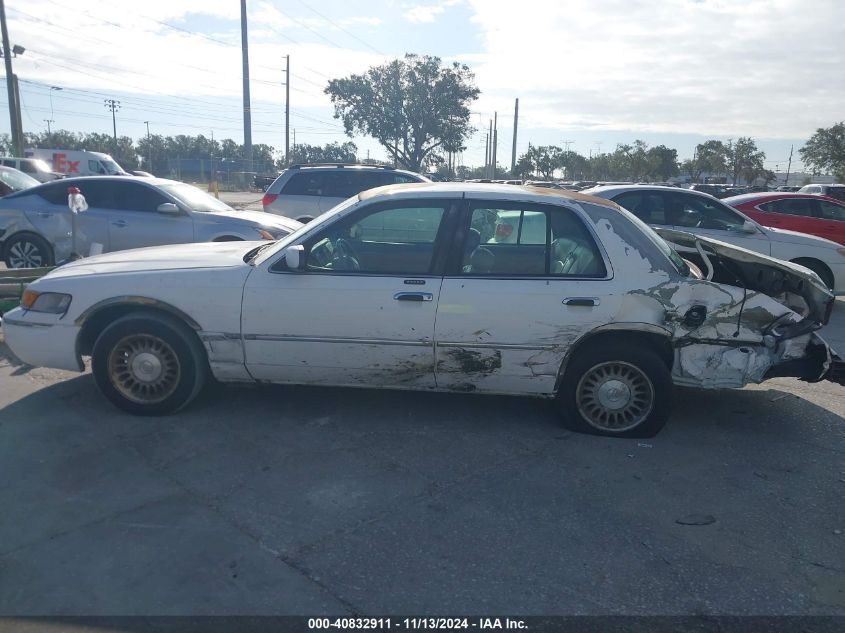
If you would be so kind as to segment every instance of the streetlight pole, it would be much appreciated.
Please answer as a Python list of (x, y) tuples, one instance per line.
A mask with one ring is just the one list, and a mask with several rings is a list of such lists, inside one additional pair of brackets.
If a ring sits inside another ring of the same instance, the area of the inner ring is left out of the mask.
[(48, 130), (48, 135), (51, 135), (51, 123), (55, 122), (51, 119), (44, 119), (45, 123), (46, 122)]

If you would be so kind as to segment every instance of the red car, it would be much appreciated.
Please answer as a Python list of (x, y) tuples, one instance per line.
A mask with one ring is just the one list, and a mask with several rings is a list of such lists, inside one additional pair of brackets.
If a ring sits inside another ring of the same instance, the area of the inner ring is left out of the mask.
[(722, 200), (766, 227), (793, 230), (828, 239), (845, 245), (845, 202), (828, 196), (798, 193), (776, 192), (764, 192), (739, 195)]

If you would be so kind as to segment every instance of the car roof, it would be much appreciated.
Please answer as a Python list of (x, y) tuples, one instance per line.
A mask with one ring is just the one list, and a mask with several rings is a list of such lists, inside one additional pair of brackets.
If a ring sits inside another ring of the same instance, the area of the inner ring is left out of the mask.
[(515, 200), (559, 204), (569, 201), (590, 203), (615, 209), (619, 206), (605, 199), (567, 190), (517, 185), (492, 183), (452, 182), (425, 182), (419, 183), (396, 184), (384, 186), (365, 191), (358, 195), (362, 201), (388, 197), (397, 198), (410, 198), (423, 194), (427, 197), (435, 197), (439, 195), (446, 197), (478, 197), (489, 196), (505, 200)]
[(699, 196), (709, 198), (714, 198), (706, 192), (690, 189), (686, 189), (670, 186), (629, 184), (627, 185), (604, 185), (591, 188), (582, 192), (594, 195), (603, 194), (631, 192), (656, 191), (666, 191), (674, 193), (685, 193), (689, 195)]
[(823, 200), (833, 202), (842, 205), (843, 201), (830, 196), (797, 192), (750, 192), (752, 193), (742, 194), (721, 200), (729, 204), (733, 202), (744, 203), (752, 201), (765, 201), (770, 200), (793, 199)]
[(54, 184), (59, 182), (65, 184), (74, 184), (78, 185), (81, 183), (96, 181), (120, 182), (127, 182), (151, 184), (157, 185), (166, 184), (186, 184), (171, 179), (142, 177), (131, 175), (98, 175), (94, 176), (79, 176), (51, 181), (42, 184)]

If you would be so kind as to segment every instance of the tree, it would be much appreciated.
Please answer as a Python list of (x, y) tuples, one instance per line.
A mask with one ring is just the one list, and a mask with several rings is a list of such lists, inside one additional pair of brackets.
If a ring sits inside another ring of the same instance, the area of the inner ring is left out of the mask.
[(646, 158), (648, 167), (647, 174), (650, 178), (666, 182), (670, 177), (679, 175), (679, 169), (677, 157), (677, 150), (668, 147), (664, 145), (659, 145), (649, 149)]
[[(695, 162), (696, 170), (699, 177), (701, 173), (707, 173), (711, 175), (724, 175), (728, 173), (729, 155), (729, 149), (722, 141), (716, 140), (709, 140), (704, 143), (697, 145)], [(698, 180), (697, 176), (694, 180)]]
[(833, 173), (837, 181), (845, 183), (845, 122), (840, 122), (828, 128), (818, 128), (813, 135), (799, 151), (802, 161), (810, 167), (816, 173), (826, 171)]
[(351, 142), (339, 143), (335, 142), (320, 146), (305, 144), (299, 144), (294, 147), (291, 153), (291, 163), (357, 163), (357, 146)]
[(766, 172), (764, 165), (765, 153), (758, 149), (752, 137), (740, 137), (735, 143), (729, 142), (727, 146), (732, 175), (732, 180), (735, 185), (739, 177), (743, 178), (748, 184), (760, 177), (765, 178)]
[(474, 83), (474, 75), (467, 66), (457, 63), (444, 67), (438, 57), (406, 54), (404, 58), (371, 68), (365, 74), (330, 80), (325, 92), (330, 96), (335, 109), (335, 118), (342, 119), (347, 135), (362, 134), (374, 137), (398, 163), (411, 170), (418, 171), (432, 152), (460, 152), (466, 148), (464, 142), (474, 130), (470, 125), (470, 105), (481, 93)]

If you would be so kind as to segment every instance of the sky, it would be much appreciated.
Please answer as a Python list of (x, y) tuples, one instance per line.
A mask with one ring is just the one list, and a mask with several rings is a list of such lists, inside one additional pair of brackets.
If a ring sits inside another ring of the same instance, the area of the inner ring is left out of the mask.
[[(510, 166), (514, 99), (520, 98), (517, 151), (522, 154), (529, 144), (566, 146), (586, 156), (638, 139), (679, 149), (679, 159), (691, 157), (697, 142), (752, 136), (767, 154), (767, 168), (784, 172), (793, 145), (793, 171), (800, 167), (798, 150), (815, 130), (842, 121), (845, 98), (845, 2), (838, 0), (526, 0), (519, 2), (496, 0), (247, 0), (253, 129), (253, 141), (284, 149), (284, 57), (290, 54), (290, 121), (298, 143), (356, 142), (360, 155), (386, 160), (386, 152), (373, 139), (346, 137), (324, 90), (329, 79), (347, 76), (411, 52), (464, 63), (472, 69), (482, 96), (471, 106), (473, 125), (477, 128), (459, 162), (469, 165), (482, 165), (488, 121), (498, 112), (498, 163)], [(204, 135), (243, 141), (240, 12), (238, 0), (6, 0), (10, 41), (27, 49), (12, 61), (22, 88), (24, 131), (52, 129), (112, 133), (112, 119), (103, 99), (118, 99), (117, 133), (137, 138), (150, 133)], [(1, 91), (0, 132), (9, 132), (5, 89)]]

